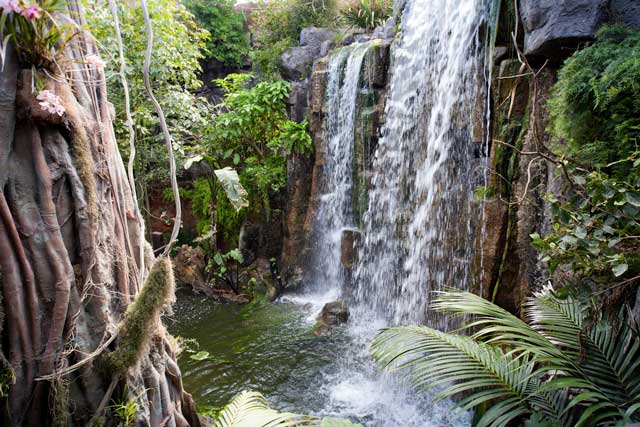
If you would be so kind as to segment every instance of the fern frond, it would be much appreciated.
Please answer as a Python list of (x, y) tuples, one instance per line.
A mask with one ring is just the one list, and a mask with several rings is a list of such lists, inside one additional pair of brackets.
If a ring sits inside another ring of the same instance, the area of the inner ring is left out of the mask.
[(266, 400), (260, 393), (248, 391), (244, 391), (239, 394), (221, 411), (216, 420), (214, 426), (221, 427), (319, 427), (321, 421), (318, 417), (300, 415), (291, 413), (280, 413), (275, 410), (270, 408)]

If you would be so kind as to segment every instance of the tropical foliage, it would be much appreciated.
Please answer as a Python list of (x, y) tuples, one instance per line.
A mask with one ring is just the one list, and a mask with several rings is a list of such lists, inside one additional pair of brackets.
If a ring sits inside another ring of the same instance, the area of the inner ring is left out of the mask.
[(640, 156), (640, 46), (640, 32), (619, 26), (608, 26), (600, 31), (594, 44), (578, 52), (566, 62), (562, 68), (550, 102), (551, 130), (556, 142), (553, 150), (558, 157), (567, 182), (567, 197), (548, 196), (554, 220), (553, 231), (545, 236), (532, 235), (534, 246), (541, 251), (543, 260), (549, 263), (552, 271), (559, 266), (565, 266), (578, 276), (603, 285), (631, 284), (640, 274)]
[(378, 26), (383, 25), (387, 18), (391, 16), (393, 9), (393, 2), (388, 0), (352, 0), (345, 9), (341, 10), (342, 15), (347, 24), (353, 27), (368, 29), (373, 29)]
[(256, 392), (244, 391), (236, 396), (218, 415), (215, 420), (214, 427), (330, 427), (363, 427), (359, 424), (353, 424), (347, 420), (328, 417), (321, 419), (318, 417), (294, 414), (292, 413), (282, 413), (270, 408), (268, 403), (262, 395)]
[(235, 10), (235, 2), (228, 0), (217, 0), (213, 1), (203, 0), (185, 0), (184, 4), (196, 17), (199, 23), (210, 35), (206, 43), (206, 56), (228, 67), (241, 67), (247, 59), (250, 50), (249, 41), (245, 29), (245, 18), (243, 14)]
[[(260, 82), (248, 88), (252, 75), (231, 74), (224, 79), (216, 80), (217, 84), (227, 92), (220, 108), (224, 111), (215, 117), (210, 138), (193, 148), (191, 157), (186, 165), (188, 166), (195, 161), (203, 161), (209, 168), (218, 169), (225, 167), (233, 167), (239, 171), (239, 181), (247, 190), (246, 198), (251, 209), (269, 209), (271, 196), (281, 190), (286, 185), (286, 155), (293, 151), (308, 153), (312, 146), (306, 123), (300, 124), (289, 121), (285, 101), (289, 95), (290, 85), (283, 81)], [(225, 227), (226, 212), (217, 210), (218, 232), (237, 234), (238, 229), (230, 230)], [(238, 213), (232, 213), (230, 226), (239, 227), (240, 223), (234, 220)], [(236, 211), (247, 203), (236, 204), (231, 196)], [(218, 189), (215, 187), (210, 190), (210, 195), (218, 195)], [(224, 207), (219, 197), (214, 205)]]
[(1, 5), (0, 30), (1, 45), (0, 50), (2, 64), (4, 64), (8, 43), (11, 42), (16, 52), (19, 62), (24, 66), (54, 70), (57, 60), (63, 59), (57, 54), (63, 51), (68, 42), (79, 33), (79, 26), (69, 22), (57, 22), (55, 16), (59, 11), (66, 10), (65, 2), (61, 0), (45, 0), (39, 1), (17, 0), (4, 0)]
[(280, 78), (279, 71), (280, 56), (288, 48), (298, 44), (299, 36), (303, 28), (312, 26), (332, 28), (338, 24), (338, 12), (335, 0), (276, 0), (274, 1), (260, 1), (259, 6), (259, 12), (255, 14), (254, 30), (255, 34), (255, 45), (251, 55), (251, 61), (254, 67), (263, 78), (276, 79)]
[[(205, 99), (196, 97), (192, 92), (202, 86), (199, 78), (200, 64), (209, 34), (198, 26), (193, 15), (179, 2), (168, 0), (151, 0), (147, 2), (154, 31), (154, 47), (151, 60), (150, 78), (154, 83), (154, 93), (166, 113), (169, 130), (172, 135), (178, 163), (184, 162), (185, 147), (207, 138), (211, 131), (211, 117), (216, 111)], [(143, 19), (141, 9), (137, 3), (117, 2), (126, 66), (126, 77), (130, 90), (131, 106), (137, 151), (135, 173), (139, 189), (138, 193), (143, 200), (146, 196), (148, 183), (166, 182), (168, 177), (167, 158), (161, 139), (158, 118), (144, 91), (142, 69), (146, 44), (145, 33), (139, 28)], [(119, 70), (118, 51), (113, 15), (105, 2), (97, 0), (82, 0), (87, 12), (86, 17), (93, 34), (102, 48), (102, 57), (106, 59), (107, 86), (110, 100), (115, 105), (116, 117), (114, 128), (123, 154), (127, 157), (129, 136), (125, 111), (125, 99), (122, 87), (118, 79), (108, 77)]]
[(470, 335), (441, 332), (430, 327), (408, 326), (394, 327), (381, 331), (372, 346), (373, 356), (380, 365), (396, 370), (405, 370), (417, 388), (423, 390), (439, 386), (438, 398), (462, 394), (466, 396), (457, 404), (460, 410), (489, 408), (480, 415), (477, 426), (505, 426), (526, 420), (539, 426), (582, 426), (621, 425), (640, 420), (640, 335), (634, 320), (624, 309), (612, 314), (601, 313), (591, 302), (566, 291), (561, 294), (548, 287), (528, 299), (525, 308), (526, 322), (478, 296), (464, 292), (449, 292), (440, 294), (433, 306), (435, 310), (472, 319), (465, 326)]
[(598, 33), (596, 43), (579, 51), (572, 57), (568, 59), (559, 72), (559, 76), (550, 105), (552, 124), (552, 131), (558, 142), (558, 150), (563, 151), (573, 160), (587, 169), (598, 167), (623, 175), (629, 171), (632, 165), (627, 163), (616, 163), (619, 159), (624, 159), (639, 149), (640, 137), (640, 32), (621, 26), (606, 26)]

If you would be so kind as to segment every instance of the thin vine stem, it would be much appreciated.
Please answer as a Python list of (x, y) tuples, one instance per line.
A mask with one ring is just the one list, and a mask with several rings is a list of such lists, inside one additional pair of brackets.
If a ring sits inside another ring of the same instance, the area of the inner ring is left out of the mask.
[(143, 69), (144, 85), (147, 93), (153, 104), (158, 116), (169, 158), (172, 189), (174, 197), (176, 210), (175, 219), (170, 239), (163, 252), (162, 256), (168, 256), (173, 246), (177, 239), (181, 225), (182, 214), (181, 211), (181, 204), (177, 179), (175, 158), (172, 145), (172, 139), (166, 123), (165, 115), (153, 92), (150, 81), (150, 68), (151, 56), (153, 48), (153, 31), (146, 0), (140, 0), (145, 23), (147, 39), (147, 44)]
[(109, 0), (109, 3), (114, 21), (114, 27), (118, 46), (119, 60), (120, 64), (119, 73), (123, 89), (125, 105), (126, 123), (129, 135), (129, 143), (130, 151), (127, 169), (127, 174), (134, 207), (137, 220), (140, 226), (140, 236), (141, 242), (139, 246), (139, 279), (140, 283), (144, 282), (145, 267), (144, 252), (144, 245), (141, 240), (145, 238), (145, 224), (139, 209), (134, 171), (134, 163), (136, 154), (135, 139), (130, 103), (129, 88), (126, 76), (126, 64), (125, 59), (117, 6), (115, 0)]

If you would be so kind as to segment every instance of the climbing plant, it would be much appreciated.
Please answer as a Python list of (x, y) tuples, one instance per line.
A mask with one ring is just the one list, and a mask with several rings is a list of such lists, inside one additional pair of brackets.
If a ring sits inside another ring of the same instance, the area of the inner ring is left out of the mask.
[[(148, 5), (151, 23), (154, 30), (154, 48), (152, 52), (149, 72), (150, 80), (154, 82), (154, 93), (165, 113), (168, 129), (172, 136), (178, 166), (183, 163), (186, 147), (207, 138), (211, 131), (211, 117), (215, 112), (214, 107), (203, 98), (196, 97), (193, 92), (200, 87), (199, 74), (201, 70), (199, 62), (204, 56), (203, 52), (209, 37), (208, 32), (200, 27), (193, 16), (181, 3), (168, 0), (149, 0)], [(150, 183), (168, 183), (167, 155), (162, 143), (158, 117), (145, 92), (142, 72), (146, 46), (146, 38), (139, 25), (143, 20), (142, 11), (137, 3), (117, 2), (126, 68), (125, 73), (130, 91), (131, 108), (137, 151), (135, 170), (140, 198), (145, 201)], [(96, 0), (83, 0), (88, 22), (106, 60), (105, 72), (109, 75), (119, 69), (118, 46), (112, 13), (104, 2)], [(107, 83), (110, 101), (115, 105), (116, 118), (114, 125), (117, 139), (124, 157), (128, 156), (129, 134), (127, 122), (124, 91), (118, 79), (108, 79)]]

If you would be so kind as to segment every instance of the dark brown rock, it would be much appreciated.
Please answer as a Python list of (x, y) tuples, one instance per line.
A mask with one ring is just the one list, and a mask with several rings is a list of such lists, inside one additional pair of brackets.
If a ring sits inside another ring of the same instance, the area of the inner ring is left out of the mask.
[(206, 284), (205, 273), (206, 264), (204, 250), (200, 247), (193, 247), (185, 244), (176, 249), (176, 254), (173, 258), (174, 270), (177, 286), (192, 286), (200, 284)]
[(318, 324), (314, 331), (314, 334), (320, 336), (330, 336), (335, 328), (339, 325), (347, 322), (349, 317), (348, 307), (344, 301), (339, 300), (325, 304), (317, 320)]
[(343, 266), (346, 270), (351, 270), (353, 266), (357, 260), (357, 251), (356, 249), (361, 237), (361, 232), (354, 230), (346, 230), (342, 232), (341, 243), (341, 262)]

